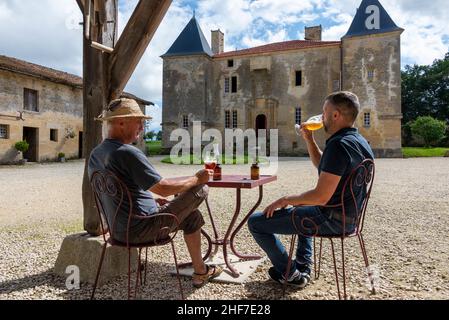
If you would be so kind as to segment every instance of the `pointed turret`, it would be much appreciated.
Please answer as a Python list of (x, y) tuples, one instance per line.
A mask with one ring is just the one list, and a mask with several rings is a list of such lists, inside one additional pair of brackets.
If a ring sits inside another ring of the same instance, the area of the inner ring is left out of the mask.
[(204, 54), (209, 56), (213, 56), (212, 51), (197, 21), (195, 17), (193, 17), (170, 48), (162, 57), (178, 56), (193, 55), (199, 55)]
[(347, 33), (343, 38), (343, 39), (356, 36), (363, 36), (373, 34), (384, 33), (404, 30), (397, 26), (384, 8), (378, 0), (363, 0)]

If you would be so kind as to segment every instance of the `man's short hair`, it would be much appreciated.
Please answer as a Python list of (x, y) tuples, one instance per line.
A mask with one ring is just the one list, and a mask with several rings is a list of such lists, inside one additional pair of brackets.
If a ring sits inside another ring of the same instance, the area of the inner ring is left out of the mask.
[(360, 111), (360, 103), (357, 95), (347, 91), (343, 91), (339, 92), (336, 92), (328, 96), (326, 100), (336, 107), (344, 116), (353, 122), (355, 122)]

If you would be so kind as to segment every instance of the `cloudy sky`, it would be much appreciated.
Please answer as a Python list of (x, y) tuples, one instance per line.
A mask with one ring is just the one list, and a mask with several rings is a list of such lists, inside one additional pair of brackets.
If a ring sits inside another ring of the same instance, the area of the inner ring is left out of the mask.
[[(225, 34), (225, 52), (269, 43), (304, 38), (304, 26), (322, 25), (324, 29), (323, 36), (324, 40), (338, 40), (347, 32), (361, 0), (180, 0), (174, 0), (168, 12), (128, 85), (125, 90), (157, 104), (148, 111), (156, 118), (151, 125), (153, 129), (158, 129), (161, 121), (162, 93), (162, 59), (158, 58), (165, 53), (191, 18), (194, 11), (206, 37), (210, 41), (210, 30), (220, 28)], [(82, 30), (78, 23), (82, 20), (80, 12), (75, 0), (0, 0), (0, 54), (18, 58), (82, 76)], [(447, 0), (424, 1), (420, 0), (380, 0), (397, 25), (405, 29), (402, 39), (402, 64), (430, 64), (434, 59), (441, 58), (449, 51), (449, 8)], [(120, 5), (119, 20), (119, 30), (123, 29), (136, 5), (137, 0), (119, 0)]]

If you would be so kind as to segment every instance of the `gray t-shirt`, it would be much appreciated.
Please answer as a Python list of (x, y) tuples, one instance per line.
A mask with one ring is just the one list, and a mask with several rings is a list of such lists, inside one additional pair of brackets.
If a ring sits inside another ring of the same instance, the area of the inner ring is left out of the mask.
[[(162, 178), (156, 171), (142, 151), (131, 145), (124, 144), (117, 140), (110, 139), (106, 139), (92, 151), (89, 161), (88, 168), (88, 174), (90, 179), (94, 172), (100, 170), (109, 170), (119, 178), (127, 185), (133, 201), (133, 213), (139, 215), (150, 215), (158, 212), (158, 207), (152, 195), (148, 190), (159, 182)], [(129, 204), (125, 196), (125, 201), (121, 207), (121, 211), (117, 216), (114, 231), (114, 238), (119, 241), (126, 242), (126, 232), (128, 221)], [(130, 231), (130, 242), (145, 228), (146, 224), (143, 220), (131, 220)], [(105, 208), (106, 213), (111, 215), (115, 212), (114, 207), (118, 203), (104, 203), (109, 208)], [(108, 222), (112, 228), (112, 216), (108, 216)], [(106, 202), (111, 202), (109, 198), (105, 197)]]

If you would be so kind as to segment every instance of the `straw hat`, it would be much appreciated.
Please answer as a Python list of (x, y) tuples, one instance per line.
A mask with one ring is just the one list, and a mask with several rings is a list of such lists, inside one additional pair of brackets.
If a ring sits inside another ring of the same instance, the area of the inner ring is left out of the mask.
[(152, 119), (152, 117), (144, 115), (140, 107), (136, 101), (132, 99), (125, 98), (122, 98), (111, 101), (111, 102), (106, 110), (103, 111), (102, 114), (97, 117), (96, 120), (101, 121), (106, 121), (117, 118), (133, 118)]

